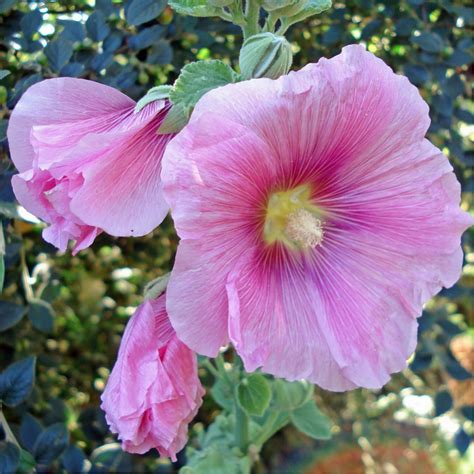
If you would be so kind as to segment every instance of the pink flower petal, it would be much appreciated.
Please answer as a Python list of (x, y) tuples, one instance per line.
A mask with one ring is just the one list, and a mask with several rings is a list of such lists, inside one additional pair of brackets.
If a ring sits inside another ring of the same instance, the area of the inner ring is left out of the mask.
[(198, 379), (196, 355), (179, 340), (169, 322), (165, 307), (165, 296), (163, 295), (156, 300), (145, 301), (137, 310), (127, 326), (120, 348), (116, 364), (110, 376), (105, 390), (102, 396), (102, 407), (112, 431), (118, 434), (126, 451), (142, 454), (155, 447), (163, 455), (176, 459), (176, 455), (184, 446), (187, 440), (187, 425), (194, 418), (201, 403), (204, 391)]
[[(134, 107), (134, 101), (115, 89), (92, 81), (72, 78), (56, 78), (42, 81), (30, 87), (17, 104), (9, 121), (8, 134), (9, 146), (12, 158), (17, 168), (21, 172), (30, 168), (34, 161), (35, 154), (30, 141), (30, 134), (33, 126), (61, 124), (66, 125), (86, 120), (90, 121), (97, 117), (98, 112), (103, 116), (114, 116)], [(66, 137), (75, 127), (68, 127)], [(80, 136), (69, 136), (75, 142)], [(62, 133), (61, 128), (57, 127), (57, 133)]]
[[(220, 341), (231, 339), (249, 371), (260, 367), (267, 372), (292, 380), (304, 377), (331, 390), (345, 390), (358, 386), (377, 388), (386, 383), (392, 373), (402, 370), (416, 345), (417, 319), (424, 303), (444, 286), (451, 287), (460, 276), (462, 261), (460, 235), (474, 220), (459, 208), (460, 189), (446, 157), (423, 137), (429, 125), (428, 108), (414, 86), (360, 46), (349, 46), (340, 55), (274, 81), (263, 79), (229, 85), (207, 93), (198, 103), (187, 127), (170, 143), (164, 157), (162, 177), (165, 197), (169, 201), (181, 242), (170, 283), (168, 310), (174, 328), (190, 347), (199, 352), (213, 356)], [(278, 242), (270, 244), (264, 240), (264, 225), (268, 200), (273, 193), (290, 190), (309, 185), (311, 203), (320, 210), (323, 230), (322, 243), (302, 251)], [(224, 305), (222, 293), (227, 293), (228, 305)]]
[(172, 135), (157, 135), (157, 131), (170, 106), (166, 101), (156, 101), (148, 105), (138, 113), (134, 113), (134, 101), (112, 88), (91, 81), (67, 78), (45, 80), (31, 87), (22, 97), (14, 110), (9, 124), (8, 135), (13, 160), (22, 173), (15, 179), (14, 188), (18, 199), (25, 208), (51, 225), (44, 233), (44, 238), (64, 251), (69, 240), (75, 241), (74, 253), (91, 245), (95, 237), (103, 230), (114, 236), (140, 236), (149, 233), (162, 222), (169, 209), (162, 195), (160, 175), (163, 152)]

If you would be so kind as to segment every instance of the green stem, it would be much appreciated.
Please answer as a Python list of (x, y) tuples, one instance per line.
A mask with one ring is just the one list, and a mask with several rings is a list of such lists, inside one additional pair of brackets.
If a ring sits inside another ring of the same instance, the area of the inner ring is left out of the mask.
[(243, 30), (244, 36), (244, 40), (250, 36), (257, 34), (259, 31), (260, 2), (259, 0), (246, 0), (246, 6), (245, 11), (246, 25)]
[(232, 22), (237, 25), (241, 27), (242, 31), (243, 31), (246, 25), (246, 21), (242, 8), (242, 2), (239, 0), (239, 1), (235, 3), (230, 6), (229, 7), (230, 14), (232, 18)]
[(277, 14), (276, 16), (273, 12), (269, 12), (268, 16), (266, 20), (265, 26), (265, 30), (270, 32), (274, 32), (275, 28), (275, 26), (279, 18)]
[(219, 12), (219, 17), (224, 20), (229, 22), (233, 22), (235, 23), (233, 18), (231, 14), (226, 11), (222, 8), (220, 14)]
[(209, 359), (205, 359), (203, 363), (203, 366), (209, 370), (216, 379), (221, 379), (222, 377), (219, 371), (217, 370)]
[(280, 22), (280, 26), (278, 30), (276, 32), (277, 35), (279, 35), (283, 36), (286, 32), (288, 29), (293, 23), (290, 23), (288, 19), (287, 18), (283, 18)]
[(255, 444), (259, 450), (260, 450), (263, 445), (274, 433), (275, 428), (275, 424), (281, 414), (275, 410), (267, 419), (263, 425), (261, 430), (259, 434), (256, 438), (253, 444)]
[(218, 372), (219, 372), (220, 376), (220, 378), (222, 378), (227, 382), (232, 385), (233, 383), (230, 377), (230, 376), (225, 368), (224, 364), (225, 362), (223, 357), (221, 353), (219, 353), (216, 358), (215, 360)]
[(248, 442), (249, 432), (249, 418), (246, 412), (242, 409), (238, 403), (237, 399), (236, 397), (234, 402), (235, 406), (235, 438), (236, 444), (241, 450), (243, 454), (247, 453)]

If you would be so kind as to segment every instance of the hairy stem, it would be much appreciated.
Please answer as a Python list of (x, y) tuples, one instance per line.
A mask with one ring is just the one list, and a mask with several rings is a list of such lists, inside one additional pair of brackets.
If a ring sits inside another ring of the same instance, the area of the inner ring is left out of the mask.
[(244, 34), (244, 40), (250, 36), (257, 34), (259, 31), (260, 2), (259, 0), (258, 0), (246, 0), (246, 6), (245, 11), (246, 25), (243, 30)]
[(219, 371), (217, 370), (209, 359), (205, 359), (203, 363), (203, 366), (213, 375), (216, 380), (221, 379), (222, 377)]
[(273, 12), (269, 12), (269, 13), (266, 20), (265, 26), (265, 30), (270, 32), (274, 32), (276, 24), (279, 18), (277, 14), (276, 16)]
[(249, 417), (240, 406), (238, 402), (236, 397), (234, 402), (235, 408), (235, 441), (237, 446), (241, 449), (242, 453), (246, 454), (247, 453), (249, 430)]

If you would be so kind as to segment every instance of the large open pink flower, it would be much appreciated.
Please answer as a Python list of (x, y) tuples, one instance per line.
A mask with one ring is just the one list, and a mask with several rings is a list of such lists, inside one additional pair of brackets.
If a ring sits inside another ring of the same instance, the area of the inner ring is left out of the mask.
[(13, 186), (17, 199), (29, 211), (51, 225), (42, 232), (46, 240), (64, 251), (69, 240), (76, 241), (74, 252), (88, 247), (102, 230), (114, 236), (140, 236), (149, 232), (161, 223), (167, 213), (168, 207), (162, 196), (160, 176), (162, 154), (172, 135), (160, 135), (156, 133), (169, 108), (167, 101), (154, 101), (138, 113), (134, 113), (135, 102), (115, 89), (92, 81), (68, 78), (57, 78), (43, 81), (28, 89), (16, 106), (9, 121), (8, 138), (12, 158), (20, 174), (13, 177)]
[(161, 455), (176, 459), (176, 455), (184, 446), (187, 440), (188, 424), (195, 416), (201, 404), (204, 391), (198, 378), (196, 354), (183, 344), (176, 336), (167, 316), (165, 305), (165, 294), (157, 299), (145, 301), (137, 310), (127, 326), (120, 348), (117, 361), (111, 374), (102, 397), (102, 406), (111, 429), (122, 441), (123, 449), (129, 452), (142, 454), (155, 447)]
[(349, 46), (331, 60), (324, 59), (278, 80), (258, 79), (231, 85), (207, 93), (198, 104), (187, 127), (168, 145), (163, 161), (162, 184), (181, 240), (168, 289), (167, 310), (179, 338), (198, 353), (215, 356), (220, 346), (231, 340), (250, 372), (260, 367), (266, 372), (289, 379), (305, 378), (327, 389), (344, 390), (358, 386), (378, 388), (388, 381), (390, 374), (402, 370), (416, 345), (417, 321), (424, 303), (442, 288), (455, 284), (462, 267), (461, 233), (474, 221), (460, 209), (460, 187), (445, 156), (424, 137), (429, 124), (428, 107), (414, 86), (360, 46)]

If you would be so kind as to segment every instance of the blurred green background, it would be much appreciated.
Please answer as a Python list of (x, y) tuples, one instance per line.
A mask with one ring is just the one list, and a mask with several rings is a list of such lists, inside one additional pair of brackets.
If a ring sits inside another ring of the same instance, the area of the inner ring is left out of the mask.
[[(174, 467), (156, 455), (134, 456), (122, 453), (107, 428), (98, 401), (113, 363), (125, 324), (142, 297), (144, 284), (171, 269), (177, 239), (170, 220), (146, 238), (114, 239), (102, 234), (91, 248), (75, 256), (58, 253), (41, 239), (42, 225), (16, 205), (9, 181), (16, 170), (9, 158), (6, 130), (11, 111), (26, 88), (46, 77), (69, 76), (92, 79), (116, 87), (137, 100), (152, 86), (173, 82), (184, 64), (197, 59), (220, 58), (235, 66), (242, 38), (238, 28), (221, 20), (179, 17), (161, 0), (95, 1), (74, 0), (37, 2), (0, 0), (0, 255), (0, 284), (4, 273), (3, 291), (0, 297), (0, 370), (17, 360), (33, 355), (37, 357), (35, 386), (29, 398), (16, 407), (3, 407), (4, 415), (24, 450), (34, 452), (38, 437), (49, 442), (49, 448), (41, 455), (42, 472), (80, 472), (80, 466), (93, 472), (173, 472), (184, 460), (182, 454)], [(474, 349), (472, 324), (474, 313), (474, 229), (464, 235), (465, 264), (461, 281), (429, 302), (420, 321), (418, 348), (408, 369), (394, 377), (381, 391), (356, 390), (342, 395), (317, 389), (318, 406), (334, 420), (333, 440), (317, 443), (289, 427), (275, 435), (265, 448), (255, 472), (323, 474), (356, 473), (471, 473), (474, 469), (474, 451), (472, 447), (474, 395)], [(330, 10), (290, 29), (288, 36), (295, 51), (295, 68), (338, 53), (343, 45), (360, 42), (419, 87), (424, 99), (430, 104), (432, 121), (428, 136), (449, 158), (463, 189), (463, 208), (472, 207), (474, 178), (472, 76), (472, 37), (473, 11), (465, 1), (400, 1), (353, 0), (335, 3)], [(220, 411), (208, 396), (192, 430), (201, 431)], [(7, 448), (0, 439), (0, 454)], [(203, 383), (211, 383), (203, 370)]]

